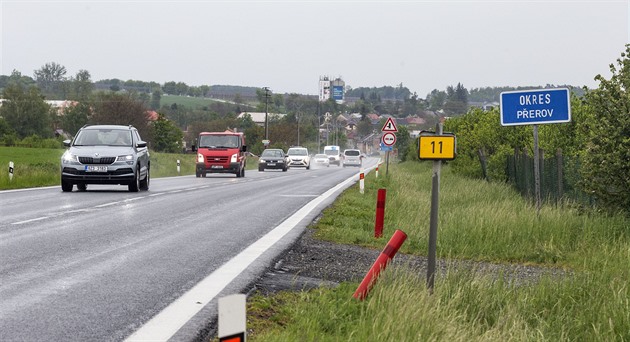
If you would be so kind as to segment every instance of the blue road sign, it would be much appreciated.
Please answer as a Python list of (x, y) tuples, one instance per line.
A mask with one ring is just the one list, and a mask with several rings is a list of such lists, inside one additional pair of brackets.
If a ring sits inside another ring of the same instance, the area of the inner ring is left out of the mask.
[(503, 126), (545, 124), (552, 123), (562, 123), (571, 121), (570, 108), (570, 99), (569, 90), (565, 88), (558, 88), (554, 89), (544, 89), (520, 91), (510, 91), (501, 93), (500, 102), (500, 114), (502, 127)]
[(383, 151), (393, 151), (393, 146), (388, 146), (381, 142), (380, 145), (380, 150)]

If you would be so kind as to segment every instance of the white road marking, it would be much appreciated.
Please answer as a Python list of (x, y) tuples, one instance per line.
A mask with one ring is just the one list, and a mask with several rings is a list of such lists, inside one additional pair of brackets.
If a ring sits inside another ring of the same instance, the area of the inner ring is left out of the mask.
[(41, 217), (27, 220), (15, 222), (11, 223), (14, 225), (17, 225), (34, 222), (44, 220), (50, 218), (49, 216), (43, 216), (45, 217)]
[(318, 197), (319, 195), (302, 194), (297, 194), (295, 195), (278, 195), (281, 197), (300, 197), (298, 198), (305, 197)]
[(271, 231), (213, 272), (151, 319), (124, 341), (167, 341), (184, 325), (207, 304), (211, 301), (231, 282), (244, 271), (259, 257), (294, 228), (304, 218), (321, 203), (349, 182), (356, 181), (356, 176), (353, 175), (333, 188), (314, 199)]

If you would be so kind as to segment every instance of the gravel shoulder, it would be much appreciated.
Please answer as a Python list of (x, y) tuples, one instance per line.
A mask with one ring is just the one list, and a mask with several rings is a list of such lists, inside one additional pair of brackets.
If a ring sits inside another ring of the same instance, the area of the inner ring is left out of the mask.
[[(351, 245), (338, 244), (313, 238), (314, 228), (307, 228), (300, 238), (294, 244), (254, 285), (250, 293), (256, 292), (263, 295), (268, 295), (276, 292), (289, 290), (294, 291), (306, 290), (320, 286), (335, 286), (342, 282), (353, 281), (358, 283), (362, 280), (381, 252), (380, 250)], [(507, 281), (516, 285), (537, 280), (544, 275), (560, 276), (565, 274), (564, 269), (515, 264), (500, 264), (466, 261), (454, 261), (438, 260), (436, 265), (438, 277), (446, 272), (447, 268), (452, 267), (468, 269), (487, 274), (508, 277)], [(392, 266), (398, 264), (405, 265), (417, 270), (421, 274), (427, 274), (427, 258), (422, 256), (414, 256), (398, 253), (391, 262)], [(388, 239), (383, 239), (383, 248), (387, 243)]]

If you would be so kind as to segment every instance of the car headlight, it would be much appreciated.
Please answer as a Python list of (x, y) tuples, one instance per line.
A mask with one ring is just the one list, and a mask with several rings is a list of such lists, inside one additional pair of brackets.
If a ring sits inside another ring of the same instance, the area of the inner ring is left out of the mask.
[(62, 162), (71, 164), (72, 163), (78, 163), (78, 159), (77, 155), (73, 154), (69, 151), (66, 151), (62, 156)]
[(236, 153), (232, 155), (231, 158), (231, 163), (234, 163), (238, 161), (238, 153), (237, 155)]
[(267, 162), (263, 159), (259, 159), (259, 163), (265, 163)]
[(198, 153), (197, 156), (197, 162), (202, 163), (204, 162), (204, 155), (200, 153)]
[(121, 155), (117, 157), (117, 162), (125, 162), (130, 165), (132, 165), (134, 161), (134, 156), (132, 155)]

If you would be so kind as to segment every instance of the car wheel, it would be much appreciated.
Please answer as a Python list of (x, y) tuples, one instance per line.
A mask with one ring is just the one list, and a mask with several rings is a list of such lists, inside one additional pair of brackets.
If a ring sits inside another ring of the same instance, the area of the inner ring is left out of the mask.
[(264, 168), (259, 167), (258, 170), (259, 172), (263, 172), (264, 170)]
[(128, 185), (128, 190), (131, 192), (138, 192), (139, 190), (140, 185), (139, 174), (139, 170), (137, 167), (136, 170), (133, 181)]
[(284, 172), (285, 172), (289, 169), (286, 167), (281, 170)]
[(241, 177), (245, 177), (245, 168), (244, 166), (241, 170)]
[(77, 189), (80, 191), (86, 191), (87, 189), (87, 184), (83, 183), (78, 183), (77, 185)]
[(61, 187), (63, 192), (71, 192), (73, 188), (73, 184), (70, 182), (65, 181), (62, 179), (61, 183)]
[(139, 186), (141, 190), (149, 190), (150, 182), (150, 168), (147, 168), (147, 173), (145, 179), (140, 182)]
[(306, 170), (309, 170), (310, 168), (310, 164), (306, 166)]

